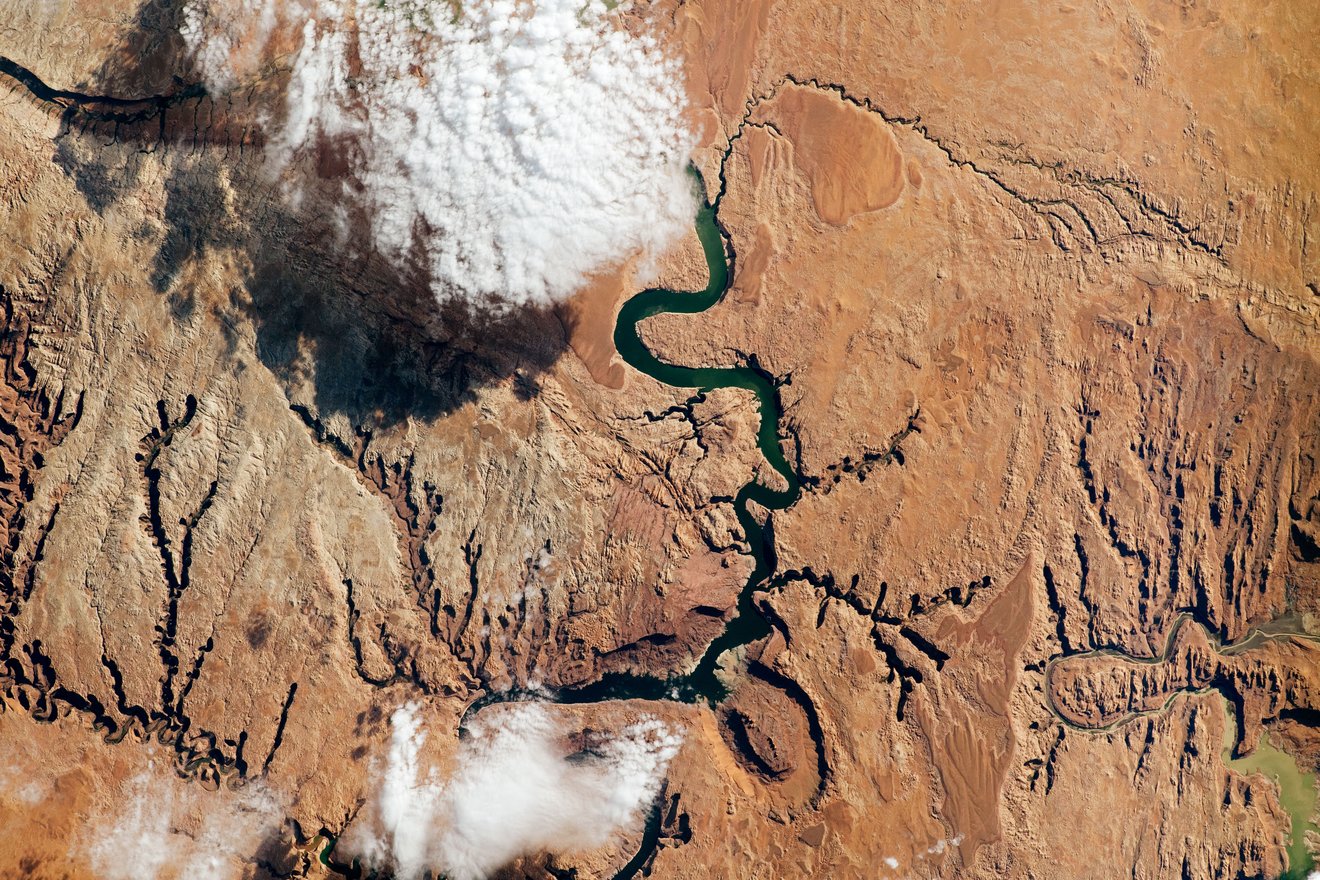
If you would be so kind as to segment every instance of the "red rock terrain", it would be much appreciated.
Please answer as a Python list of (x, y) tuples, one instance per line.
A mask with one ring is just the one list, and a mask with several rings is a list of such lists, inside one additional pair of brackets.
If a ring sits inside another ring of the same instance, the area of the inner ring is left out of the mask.
[[(1292, 824), (1272, 779), (1226, 768), (1221, 693), (1237, 709), (1239, 754), (1267, 734), (1305, 769), (1320, 766), (1315, 720), (1320, 564), (1320, 305), (1318, 9), (1223, 5), (871, 4), (712, 0), (643, 8), (684, 60), (701, 170), (734, 263), (733, 288), (702, 315), (658, 315), (640, 329), (660, 358), (694, 366), (755, 365), (778, 381), (786, 452), (805, 488), (794, 505), (770, 515), (774, 569), (755, 597), (773, 633), (725, 659), (730, 696), (717, 706), (635, 701), (574, 706), (571, 724), (583, 731), (648, 712), (685, 727), (685, 745), (669, 769), (644, 877), (1279, 877)], [(439, 752), (456, 750), (458, 720), (473, 700), (504, 687), (587, 685), (609, 672), (681, 673), (725, 627), (753, 563), (732, 499), (763, 464), (751, 394), (670, 388), (626, 366), (612, 351), (613, 315), (638, 283), (623, 269), (563, 305), (474, 322), (436, 311), (424, 286), (380, 258), (341, 254), (323, 217), (293, 212), (262, 176), (260, 108), (281, 90), (280, 58), (223, 102), (195, 91), (169, 4), (108, 1), (50, 16), (23, 5), (0, 12), (0, 234), (0, 510), (3, 514), (0, 754), (0, 875), (96, 877), (80, 841), (148, 765), (178, 781), (183, 826), (263, 789), (278, 792), (278, 816), (246, 870), (253, 876), (326, 876), (313, 837), (343, 831), (366, 798), (393, 707), (422, 700)], [(510, 868), (512, 876), (614, 876), (643, 845), (639, 831), (595, 852), (540, 854)], [(661, 268), (666, 286), (700, 287), (700, 251), (690, 239)]]

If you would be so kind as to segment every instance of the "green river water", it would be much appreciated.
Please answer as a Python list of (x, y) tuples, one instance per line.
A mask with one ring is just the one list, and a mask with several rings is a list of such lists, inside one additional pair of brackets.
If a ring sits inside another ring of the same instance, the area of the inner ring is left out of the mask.
[(1317, 801), (1316, 774), (1303, 771), (1292, 756), (1269, 744), (1268, 734), (1262, 734), (1261, 739), (1251, 754), (1238, 758), (1232, 757), (1236, 740), (1236, 721), (1231, 707), (1225, 699), (1226, 729), (1222, 756), (1225, 765), (1234, 771), (1244, 775), (1260, 773), (1274, 780), (1279, 788), (1279, 801), (1291, 819), (1291, 831), (1287, 848), (1289, 868), (1280, 880), (1305, 880), (1310, 872), (1316, 867), (1314, 859), (1304, 843), (1307, 830), (1320, 835), (1320, 828), (1312, 821)]
[[(632, 367), (670, 386), (704, 391), (735, 387), (754, 393), (759, 409), (758, 447), (770, 466), (784, 479), (784, 488), (774, 489), (751, 478), (734, 497), (734, 508), (755, 563), (725, 629), (712, 641), (694, 668), (686, 674), (664, 677), (613, 672), (588, 685), (560, 689), (552, 696), (556, 702), (573, 704), (632, 699), (719, 703), (728, 693), (718, 673), (720, 659), (730, 651), (770, 635), (770, 624), (756, 609), (751, 595), (769, 576), (774, 564), (772, 535), (753, 512), (753, 504), (769, 511), (784, 509), (799, 497), (801, 483), (785, 457), (778, 427), (782, 409), (772, 377), (754, 367), (694, 368), (668, 363), (655, 357), (640, 339), (638, 324), (661, 313), (697, 314), (718, 303), (727, 291), (731, 275), (714, 205), (704, 203), (694, 222), (708, 268), (708, 283), (702, 291), (680, 291), (657, 288), (639, 292), (622, 306), (615, 326), (614, 341), (620, 356)], [(661, 804), (652, 805), (638, 853), (616, 876), (616, 880), (636, 877), (659, 841)], [(545, 698), (544, 693), (489, 693), (467, 708), (465, 719), (489, 704), (525, 698)], [(354, 877), (362, 873), (356, 865), (336, 864), (333, 858), (334, 836), (322, 830), (319, 859)]]
[(734, 614), (721, 635), (713, 640), (691, 673), (666, 678), (618, 673), (608, 674), (595, 684), (559, 691), (556, 699), (570, 704), (615, 699), (636, 699), (720, 702), (728, 692), (717, 673), (720, 658), (728, 652), (769, 635), (771, 626), (755, 607), (751, 596), (773, 569), (773, 537), (754, 514), (752, 503), (772, 512), (792, 505), (801, 492), (798, 477), (787, 461), (778, 428), (782, 408), (771, 376), (753, 367), (694, 368), (668, 363), (657, 358), (641, 341), (639, 323), (662, 313), (697, 314), (720, 302), (730, 283), (730, 268), (713, 206), (706, 203), (697, 213), (696, 230), (704, 252), (710, 278), (703, 291), (646, 290), (629, 299), (620, 310), (613, 337), (618, 353), (631, 367), (671, 386), (707, 391), (723, 388), (740, 388), (754, 393), (759, 409), (758, 447), (768, 463), (784, 479), (785, 486), (778, 490), (752, 479), (734, 496), (735, 511), (754, 560), (753, 569), (739, 597)]
[[(1067, 719), (1048, 695), (1047, 700), (1051, 710), (1063, 725), (1088, 733), (1101, 733), (1117, 729), (1134, 718), (1165, 711), (1177, 700), (1193, 694), (1217, 693), (1223, 698), (1226, 720), (1222, 758), (1225, 767), (1244, 775), (1260, 773), (1274, 780), (1278, 786), (1280, 804), (1290, 816), (1291, 828), (1287, 846), (1288, 870), (1277, 880), (1305, 880), (1317, 864), (1305, 844), (1306, 831), (1320, 833), (1313, 819), (1320, 794), (1317, 790), (1317, 774), (1304, 772), (1292, 756), (1274, 747), (1265, 733), (1251, 754), (1236, 759), (1233, 754), (1237, 741), (1238, 726), (1231, 701), (1215, 686), (1203, 689), (1172, 692), (1162, 706), (1148, 711), (1134, 713), (1102, 727), (1080, 727)], [(1252, 628), (1244, 637), (1233, 643), (1223, 643), (1213, 633), (1209, 633), (1214, 649), (1225, 656), (1239, 655), (1274, 639), (1301, 639), (1317, 642), (1317, 637), (1305, 630), (1299, 617), (1285, 615), (1264, 625)], [(1142, 666), (1169, 663), (1179, 630), (1185, 626), (1203, 626), (1189, 613), (1182, 613), (1170, 626), (1163, 650), (1153, 657), (1138, 657), (1116, 649), (1106, 648), (1074, 653), (1051, 661), (1046, 668), (1047, 681), (1057, 662), (1081, 658), (1103, 656)]]
[[(774, 489), (751, 478), (734, 497), (735, 512), (755, 563), (730, 620), (689, 673), (667, 677), (612, 673), (589, 685), (559, 690), (552, 696), (557, 702), (574, 704), (631, 699), (719, 703), (728, 693), (718, 673), (721, 657), (770, 634), (770, 624), (757, 610), (751, 596), (765, 581), (775, 565), (771, 524), (761, 525), (752, 504), (769, 511), (785, 509), (800, 497), (800, 482), (786, 458), (778, 429), (782, 408), (772, 376), (753, 367), (693, 368), (661, 361), (641, 342), (639, 324), (661, 313), (698, 314), (721, 301), (730, 283), (730, 267), (713, 204), (703, 204), (696, 217), (696, 227), (710, 275), (704, 291), (648, 289), (630, 298), (620, 310), (613, 337), (618, 353), (631, 367), (666, 384), (701, 391), (740, 387), (755, 394), (759, 409), (758, 447), (770, 466), (784, 479), (784, 488)], [(1304, 844), (1305, 830), (1318, 830), (1311, 820), (1316, 802), (1316, 775), (1302, 772), (1292, 757), (1270, 745), (1266, 736), (1249, 757), (1232, 758), (1236, 727), (1229, 708), (1229, 715), (1223, 758), (1225, 765), (1241, 774), (1262, 773), (1278, 781), (1281, 802), (1292, 818), (1292, 830), (1288, 846), (1289, 871), (1279, 880), (1304, 880), (1315, 864)], [(661, 803), (651, 807), (638, 853), (614, 878), (624, 880), (636, 877), (659, 841)], [(465, 718), (489, 704), (524, 698), (544, 698), (543, 694), (504, 693), (487, 695), (470, 705)], [(328, 865), (335, 840), (326, 834), (328, 844), (320, 855)]]
[[(708, 283), (703, 291), (644, 290), (623, 305), (615, 325), (614, 340), (619, 355), (633, 368), (671, 386), (707, 391), (723, 388), (739, 388), (753, 392), (759, 407), (758, 445), (764, 458), (786, 483), (783, 489), (773, 489), (751, 478), (734, 497), (734, 508), (755, 564), (738, 599), (735, 612), (722, 633), (713, 640), (693, 670), (685, 675), (666, 678), (614, 673), (593, 684), (559, 693), (560, 701), (578, 703), (612, 699), (665, 699), (717, 703), (727, 695), (727, 688), (718, 676), (719, 660), (728, 652), (767, 636), (771, 626), (755, 607), (751, 596), (774, 569), (773, 537), (753, 513), (753, 503), (769, 511), (784, 509), (800, 496), (799, 478), (786, 459), (778, 429), (782, 408), (770, 375), (751, 367), (695, 368), (668, 363), (657, 358), (640, 339), (639, 323), (662, 313), (697, 314), (721, 301), (730, 284), (730, 267), (716, 219), (716, 207), (706, 202), (698, 212), (695, 225), (708, 268)], [(637, 875), (659, 842), (660, 802), (653, 805), (637, 855), (615, 875), (615, 880), (629, 880)]]

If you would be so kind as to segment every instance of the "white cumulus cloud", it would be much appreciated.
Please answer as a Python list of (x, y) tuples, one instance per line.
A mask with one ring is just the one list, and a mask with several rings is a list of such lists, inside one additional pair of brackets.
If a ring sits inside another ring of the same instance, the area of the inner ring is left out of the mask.
[(237, 791), (206, 792), (153, 768), (141, 773), (124, 783), (111, 799), (112, 805), (90, 818), (85, 840), (79, 844), (99, 880), (236, 880), (244, 875), (254, 856), (265, 840), (278, 830), (283, 814), (278, 800), (259, 783), (252, 783)]
[(414, 880), (430, 869), (454, 880), (481, 880), (519, 856), (545, 852), (571, 852), (601, 847), (621, 830), (634, 830), (658, 792), (667, 765), (679, 749), (680, 737), (655, 718), (636, 722), (583, 752), (575, 753), (566, 745), (566, 731), (541, 702), (524, 702), (488, 709), (461, 743), (452, 772), (444, 777), (426, 766), (420, 755), (426, 736), (416, 705), (408, 704), (393, 714), (390, 746), (374, 797), (341, 842), (346, 852), (360, 856), (370, 866), (391, 869), (400, 880)]
[(293, 46), (292, 70), (282, 119), (269, 120), (269, 157), (287, 173), (332, 156), (345, 177), (337, 211), (360, 210), (368, 220), (373, 245), (400, 264), (427, 268), (438, 298), (503, 303), (544, 302), (571, 294), (591, 275), (637, 255), (654, 258), (679, 238), (690, 224), (694, 192), (684, 171), (694, 140), (685, 121), (682, 68), (652, 34), (630, 32), (602, 0), (291, 0), (276, 4), (245, 0), (192, 0), (184, 13), (183, 37), (213, 89), (226, 90), (253, 73), (267, 47)]

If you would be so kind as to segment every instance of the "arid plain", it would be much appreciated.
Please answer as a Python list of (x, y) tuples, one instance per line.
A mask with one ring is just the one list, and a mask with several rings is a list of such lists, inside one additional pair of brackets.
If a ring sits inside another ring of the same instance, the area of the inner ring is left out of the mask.
[[(646, 816), (599, 841), (520, 853), (498, 876), (706, 878), (1296, 878), (1320, 847), (1315, 784), (1320, 744), (1320, 5), (1312, 3), (872, 3), (716, 0), (624, 6), (618, 27), (653, 34), (679, 65), (698, 169), (733, 269), (728, 293), (701, 314), (662, 313), (637, 325), (642, 343), (665, 363), (751, 367), (773, 384), (780, 412), (765, 413), (748, 390), (672, 388), (622, 361), (613, 336), (621, 304), (645, 285), (699, 291), (708, 271), (695, 233), (651, 266), (611, 265), (571, 298), (479, 315), (437, 306), (415, 266), (338, 245), (345, 220), (317, 207), (347, 173), (333, 144), (304, 160), (312, 189), (290, 201), (268, 179), (269, 120), (293, 76), (289, 48), (272, 41), (231, 91), (206, 90), (180, 35), (179, 3), (102, 0), (68, 5), (14, 2), (0, 8), (0, 596), (0, 876), (40, 879), (137, 877), (111, 854), (134, 811), (165, 814), (181, 849), (155, 868), (166, 879), (206, 856), (218, 877), (321, 877), (353, 872), (337, 841), (364, 816), (400, 705), (412, 704), (430, 732), (421, 755), (441, 772), (462, 763), (464, 713), (499, 715), (492, 693), (572, 692), (612, 674), (678, 675), (691, 669), (733, 618), (756, 557), (770, 565), (750, 599), (771, 633), (723, 656), (724, 700), (546, 700), (566, 750), (589, 754), (611, 733), (654, 722), (682, 735)], [(773, 419), (800, 495), (783, 510), (749, 507), (764, 533), (750, 537), (736, 502), (747, 482), (785, 483), (757, 442), (762, 416)], [(1235, 764), (1264, 747), (1285, 779)]]

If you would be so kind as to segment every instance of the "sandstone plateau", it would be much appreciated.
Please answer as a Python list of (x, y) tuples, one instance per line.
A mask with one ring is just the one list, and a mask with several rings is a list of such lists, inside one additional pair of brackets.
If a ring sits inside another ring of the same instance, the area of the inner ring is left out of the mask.
[[(769, 565), (747, 601), (768, 632), (720, 658), (723, 700), (589, 699), (548, 704), (570, 747), (589, 755), (601, 733), (653, 718), (684, 734), (647, 815), (599, 845), (523, 853), (501, 876), (545, 878), (1274, 878), (1304, 876), (1299, 854), (1320, 854), (1315, 792), (1320, 745), (1320, 3), (1096, 2), (1089, 4), (664, 0), (621, 9), (622, 28), (653, 31), (681, 65), (698, 169), (733, 271), (727, 294), (701, 314), (661, 313), (638, 324), (641, 342), (662, 361), (695, 367), (750, 367), (773, 387), (780, 412), (766, 413), (746, 388), (674, 388), (630, 367), (614, 349), (618, 309), (644, 285), (698, 291), (707, 274), (695, 234), (651, 270), (614, 266), (566, 301), (479, 315), (438, 306), (408, 266), (338, 246), (333, 215), (281, 197), (264, 170), (269, 114), (292, 75), (287, 47), (271, 44), (232, 91), (207, 90), (179, 38), (181, 4), (170, 0), (18, 1), (0, 9), (0, 878), (108, 878), (97, 841), (142, 804), (147, 779), (175, 834), (200, 846), (218, 835), (237, 877), (288, 878), (354, 875), (333, 846), (368, 804), (398, 706), (418, 705), (436, 767), (459, 760), (461, 722), (501, 693), (579, 693), (608, 678), (688, 673), (734, 618), (758, 557)], [(1272, 774), (1234, 768), (1264, 742), (1280, 750), (1311, 793), (1299, 811)], [(749, 504), (755, 528), (739, 517), (739, 492), (750, 481), (802, 490), (784, 510)], [(790, 482), (757, 446), (762, 415), (776, 421)], [(312, 175), (330, 193), (344, 172), (327, 150)]]

